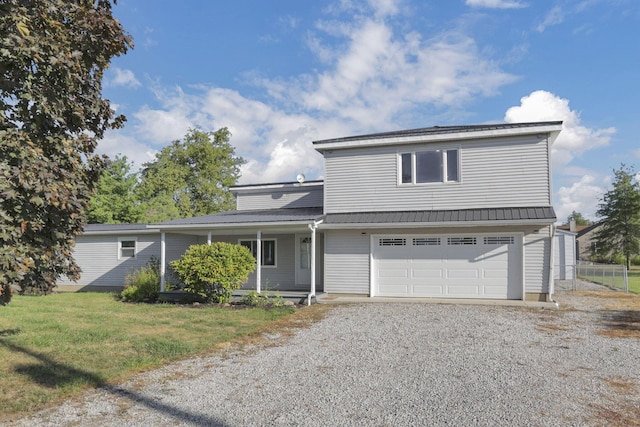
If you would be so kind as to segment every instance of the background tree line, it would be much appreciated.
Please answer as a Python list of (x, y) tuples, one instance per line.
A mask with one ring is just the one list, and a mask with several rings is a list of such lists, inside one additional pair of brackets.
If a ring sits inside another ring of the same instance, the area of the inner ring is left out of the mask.
[[(596, 213), (598, 226), (592, 241), (592, 250), (591, 259), (598, 262), (617, 263), (624, 263), (629, 270), (632, 262), (636, 260), (640, 254), (640, 183), (638, 179), (640, 174), (632, 167), (622, 164), (620, 168), (613, 170), (614, 178), (611, 189), (601, 197)], [(567, 219), (566, 225), (572, 220), (576, 221), (576, 225), (590, 225), (589, 221), (585, 219), (581, 213), (574, 211)]]
[(235, 185), (240, 175), (240, 167), (245, 161), (235, 154), (235, 150), (229, 142), (231, 135), (227, 128), (222, 128), (214, 132), (207, 132), (197, 129), (190, 129), (183, 139), (174, 141), (158, 153), (153, 161), (144, 164), (140, 172), (132, 171), (133, 166), (124, 155), (107, 161), (107, 165), (100, 178), (94, 194), (90, 199), (87, 213), (88, 223), (150, 223), (209, 214), (235, 209), (235, 201), (228, 187)]

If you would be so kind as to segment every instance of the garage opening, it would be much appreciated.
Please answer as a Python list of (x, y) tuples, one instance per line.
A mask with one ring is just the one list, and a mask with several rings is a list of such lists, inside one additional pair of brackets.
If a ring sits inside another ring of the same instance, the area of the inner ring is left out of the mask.
[(397, 236), (373, 236), (374, 296), (406, 297), (467, 298), (496, 299), (522, 299), (522, 237), (514, 235), (453, 235), (445, 236), (415, 235)]

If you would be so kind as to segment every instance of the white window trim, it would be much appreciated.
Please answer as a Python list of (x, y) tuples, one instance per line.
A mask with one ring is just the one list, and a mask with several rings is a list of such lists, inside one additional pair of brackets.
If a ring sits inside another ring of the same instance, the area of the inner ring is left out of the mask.
[[(459, 184), (462, 182), (461, 161), (461, 148), (458, 146), (454, 147), (446, 147), (421, 150), (417, 150), (397, 151), (397, 186), (411, 186), (438, 185), (442, 184), (451, 185)], [(437, 152), (441, 151), (442, 170), (443, 180), (434, 182), (416, 182), (417, 172), (416, 165), (417, 167), (416, 153), (427, 152)], [(458, 180), (454, 181), (447, 181), (446, 178), (448, 174), (447, 154), (445, 153), (450, 150), (456, 150), (458, 154), (457, 157)], [(408, 183), (402, 183), (402, 154), (411, 154), (411, 174), (412, 182)]]
[[(274, 265), (269, 265), (261, 264), (262, 269), (263, 268), (268, 268), (273, 269), (277, 268), (278, 260), (278, 247), (277, 238), (261, 238), (261, 242), (269, 241), (273, 241), (274, 243), (275, 254), (274, 255)], [(238, 244), (241, 245), (241, 242), (246, 241), (258, 242), (256, 238), (241, 238), (239, 239), (238, 240)], [(264, 251), (261, 251), (262, 255), (263, 257), (264, 255)]]
[[(137, 243), (137, 237), (118, 237), (117, 254), (117, 259), (119, 260), (136, 259), (137, 257), (138, 248)], [(134, 256), (132, 257), (126, 257), (122, 256), (122, 246), (121, 246), (123, 241), (133, 241), (134, 243)]]

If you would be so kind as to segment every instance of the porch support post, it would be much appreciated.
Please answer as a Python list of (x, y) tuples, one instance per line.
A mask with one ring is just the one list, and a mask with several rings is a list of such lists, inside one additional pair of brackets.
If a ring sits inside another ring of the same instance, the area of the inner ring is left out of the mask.
[(161, 232), (161, 239), (160, 244), (161, 248), (160, 261), (160, 292), (165, 292), (165, 282), (166, 268), (165, 264), (166, 262), (166, 239), (165, 232)]
[(209, 231), (207, 237), (207, 245), (211, 245), (212, 239), (212, 233), (213, 232)]
[(256, 292), (261, 294), (261, 257), (262, 248), (261, 241), (261, 230), (257, 230), (256, 249), (257, 266), (256, 275)]
[(311, 274), (310, 283), (310, 293), (308, 297), (308, 305), (311, 305), (311, 299), (316, 296), (316, 272), (315, 274), (316, 266), (316, 230), (319, 223), (314, 221), (313, 223), (308, 225), (308, 226), (311, 231), (311, 255), (310, 276)]

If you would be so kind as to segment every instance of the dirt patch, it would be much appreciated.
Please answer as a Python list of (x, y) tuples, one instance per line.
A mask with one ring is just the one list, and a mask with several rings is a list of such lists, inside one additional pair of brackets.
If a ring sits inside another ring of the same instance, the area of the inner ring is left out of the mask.
[(625, 396), (636, 394), (637, 386), (632, 379), (616, 376), (614, 377), (603, 378), (603, 380), (609, 387), (615, 395), (620, 396), (619, 400), (608, 399), (608, 405), (596, 404), (593, 405), (598, 418), (598, 425), (604, 422), (607, 426), (618, 427), (640, 427), (640, 408), (634, 403), (628, 402)]
[(598, 332), (600, 335), (615, 338), (640, 338), (640, 311), (634, 310), (612, 310), (602, 312), (602, 319), (605, 329)]

